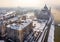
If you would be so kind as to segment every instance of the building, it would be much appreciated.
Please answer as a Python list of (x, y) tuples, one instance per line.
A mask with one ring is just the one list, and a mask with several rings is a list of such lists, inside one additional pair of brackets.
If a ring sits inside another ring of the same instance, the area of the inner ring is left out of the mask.
[(20, 18), (23, 20), (26, 20), (26, 15), (24, 15)]
[(44, 7), (37, 16), (38, 19), (44, 19), (48, 20), (50, 16), (51, 12), (51, 9), (47, 9), (49, 8), (45, 5)]
[(5, 25), (3, 22), (2, 18), (0, 21), (0, 37), (5, 37), (6, 30)]
[(51, 12), (50, 14), (51, 11), (47, 8), (46, 4), (42, 10), (41, 10), (39, 15), (38, 16), (36, 20), (33, 20), (33, 27), (34, 25), (33, 30), (30, 35), (27, 36), (24, 42), (47, 42), (50, 29), (50, 28), (52, 21)]
[[(30, 35), (27, 36), (24, 42), (36, 42), (40, 41), (41, 42), (43, 40), (44, 41), (46, 35), (47, 29), (49, 27), (46, 26), (47, 22), (47, 20), (43, 21), (45, 20), (43, 20), (39, 22), (38, 20), (39, 19), (33, 21), (33, 30), (30, 34)], [(40, 39), (39, 40), (39, 38), (40, 38)]]
[(7, 26), (7, 38), (9, 38), (17, 42), (23, 42), (25, 36), (28, 35), (29, 35), (29, 34), (32, 30), (33, 25), (32, 27), (32, 21), (28, 20), (21, 20), (24, 21), (20, 24), (13, 23), (8, 25)]

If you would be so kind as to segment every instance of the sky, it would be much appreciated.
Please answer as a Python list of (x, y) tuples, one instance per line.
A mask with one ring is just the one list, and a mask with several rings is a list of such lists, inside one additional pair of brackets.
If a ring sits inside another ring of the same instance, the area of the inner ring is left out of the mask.
[(46, 3), (47, 5), (48, 6), (52, 6), (50, 7), (55, 6), (60, 6), (60, 0), (0, 0), (0, 7), (19, 7), (17, 6), (22, 7), (38, 7), (36, 8), (43, 7)]

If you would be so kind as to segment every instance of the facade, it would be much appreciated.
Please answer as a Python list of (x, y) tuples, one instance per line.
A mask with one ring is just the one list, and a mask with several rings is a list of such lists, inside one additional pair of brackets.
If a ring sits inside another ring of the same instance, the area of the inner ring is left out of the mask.
[(24, 14), (21, 18), (22, 20), (26, 20), (26, 16)]
[(24, 19), (25, 23), (24, 22), (20, 24), (12, 23), (14, 24), (7, 25), (7, 38), (11, 38), (12, 39), (17, 41), (15, 42), (23, 42), (24, 38), (24, 36), (29, 34), (32, 30), (32, 22), (30, 21), (25, 21)]
[(51, 9), (47, 9), (49, 8), (45, 5), (44, 7), (37, 16), (38, 19), (43, 19), (48, 20), (50, 16), (51, 12)]
[(5, 23), (4, 25), (2, 18), (0, 21), (0, 37), (5, 37), (6, 28), (5, 27)]

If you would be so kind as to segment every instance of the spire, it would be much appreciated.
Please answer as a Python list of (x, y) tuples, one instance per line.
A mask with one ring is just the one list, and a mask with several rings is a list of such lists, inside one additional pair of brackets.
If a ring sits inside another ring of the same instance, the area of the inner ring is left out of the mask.
[(48, 8), (46, 4), (45, 3), (44, 9), (48, 10)]

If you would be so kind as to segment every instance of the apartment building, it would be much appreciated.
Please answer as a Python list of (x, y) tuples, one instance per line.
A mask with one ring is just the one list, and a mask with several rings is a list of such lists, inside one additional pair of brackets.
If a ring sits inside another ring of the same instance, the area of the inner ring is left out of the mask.
[(13, 40), (16, 40), (16, 42), (23, 42), (24, 38), (24, 36), (29, 34), (32, 30), (33, 25), (32, 27), (32, 21), (28, 20), (20, 20), (23, 22), (19, 24), (20, 23), (14, 23), (7, 25), (6, 29), (7, 27), (7, 38), (9, 38)]

